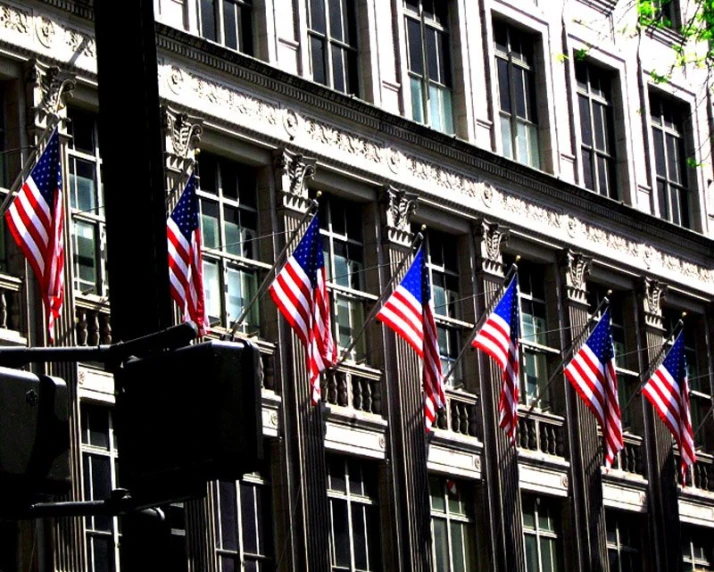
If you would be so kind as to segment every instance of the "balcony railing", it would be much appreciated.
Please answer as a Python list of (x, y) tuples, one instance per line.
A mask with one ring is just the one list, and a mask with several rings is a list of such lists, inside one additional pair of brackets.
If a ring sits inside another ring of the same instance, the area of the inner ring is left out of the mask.
[(554, 456), (563, 457), (565, 449), (564, 438), (564, 422), (562, 417), (546, 413), (533, 411), (526, 419), (524, 411), (519, 411), (517, 442), (519, 447), (526, 450), (537, 451)]
[(331, 404), (354, 409), (360, 411), (381, 415), (382, 411), (381, 376), (351, 371), (340, 370), (324, 376), (322, 389), (325, 401)]
[(690, 469), (687, 480), (688, 485), (700, 490), (707, 491), (714, 491), (714, 458), (708, 454), (697, 452), (697, 461)]
[[(644, 476), (644, 463), (642, 446), (643, 438), (636, 435), (624, 434), (624, 447), (617, 455), (613, 463), (613, 469), (619, 469), (625, 472)], [(600, 460), (604, 463), (604, 457)]]
[(75, 312), (76, 320), (75, 334), (76, 336), (76, 342), (78, 346), (88, 346), (107, 345), (112, 343), (112, 336), (110, 318), (108, 310), (93, 309), (78, 307)]
[(438, 412), (437, 423), (438, 428), (446, 430), (462, 435), (480, 438), (478, 432), (477, 412), (478, 398), (476, 395), (461, 391), (455, 391), (446, 389), (446, 406)]
[(0, 328), (20, 332), (22, 329), (22, 319), (21, 310), (22, 306), (20, 298), (21, 280), (7, 276), (2, 276), (0, 279)]

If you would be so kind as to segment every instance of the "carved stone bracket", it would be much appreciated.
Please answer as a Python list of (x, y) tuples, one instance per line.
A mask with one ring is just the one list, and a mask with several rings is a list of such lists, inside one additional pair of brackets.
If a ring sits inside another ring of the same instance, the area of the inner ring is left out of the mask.
[(474, 222), (473, 231), (473, 236), (478, 252), (478, 256), (482, 271), (503, 277), (503, 265), (501, 253), (501, 244), (508, 240), (510, 230), (504, 226), (481, 219)]
[(76, 84), (74, 75), (63, 71), (58, 66), (50, 66), (34, 59), (26, 63), (24, 71), (29, 105), (28, 130), (45, 127), (49, 118), (58, 116), (65, 106), (67, 99), (71, 97)]
[(385, 220), (386, 235), (389, 241), (405, 245), (410, 245), (412, 238), (412, 234), (410, 228), (410, 221), (412, 214), (417, 210), (417, 195), (392, 186), (385, 186), (382, 190), (381, 202), (386, 205), (384, 212)]
[(274, 152), (274, 163), (277, 187), (283, 198), (283, 206), (289, 208), (303, 212), (308, 206), (308, 193), (306, 182), (314, 177), (316, 170), (316, 159), (305, 157), (301, 154), (282, 147)]
[(581, 253), (567, 249), (562, 252), (561, 264), (564, 273), (566, 288), (566, 293), (569, 300), (586, 304), (587, 302), (587, 296), (586, 283), (590, 273), (592, 258)]
[(663, 323), (662, 302), (666, 294), (667, 286), (655, 279), (647, 277), (642, 279), (640, 286), (641, 296), (644, 312), (646, 326), (659, 329), (663, 329), (664, 325)]
[(196, 158), (198, 148), (203, 132), (203, 120), (198, 117), (174, 110), (167, 106), (162, 106), (161, 110), (164, 139), (164, 146), (167, 158), (167, 168), (171, 171), (181, 173), (185, 171)]

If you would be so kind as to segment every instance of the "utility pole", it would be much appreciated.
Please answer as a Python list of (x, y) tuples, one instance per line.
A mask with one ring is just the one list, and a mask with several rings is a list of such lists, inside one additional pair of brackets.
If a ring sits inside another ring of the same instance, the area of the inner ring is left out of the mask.
[[(157, 57), (153, 0), (100, 0), (94, 3), (96, 30), (100, 136), (102, 153), (107, 241), (107, 263), (111, 301), (111, 319), (113, 336), (116, 341), (129, 340), (166, 329), (172, 322), (168, 274), (164, 172), (159, 103)], [(165, 570), (170, 542), (169, 523), (139, 514), (122, 516), (122, 567), (127, 570)], [(122, 424), (128, 420), (117, 419), (117, 433), (120, 459), (122, 447)], [(122, 392), (121, 377), (117, 376), (116, 394)], [(120, 468), (119, 485), (124, 486), (122, 473)]]

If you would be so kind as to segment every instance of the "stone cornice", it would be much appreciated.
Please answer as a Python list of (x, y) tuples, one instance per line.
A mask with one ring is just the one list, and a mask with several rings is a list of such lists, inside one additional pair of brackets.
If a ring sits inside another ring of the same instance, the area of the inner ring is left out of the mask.
[(659, 219), (626, 205), (510, 160), (462, 140), (442, 134), (402, 117), (391, 114), (356, 98), (347, 96), (271, 66), (263, 62), (162, 24), (157, 24), (158, 45), (160, 49), (200, 63), (238, 79), (286, 97), (293, 101), (363, 126), (367, 131), (403, 141), (461, 164), (468, 170), (475, 169), (482, 173), (537, 193), (541, 197), (533, 197), (545, 203), (558, 202), (564, 207), (570, 206), (600, 218), (628, 227), (638, 233), (651, 236), (658, 243), (663, 232), (668, 234), (680, 244), (702, 256), (711, 256), (714, 244), (709, 238)]

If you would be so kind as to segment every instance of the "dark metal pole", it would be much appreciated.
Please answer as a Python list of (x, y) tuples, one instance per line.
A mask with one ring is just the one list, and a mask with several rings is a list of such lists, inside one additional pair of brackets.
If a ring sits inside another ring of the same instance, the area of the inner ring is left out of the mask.
[[(96, 26), (100, 145), (102, 155), (107, 239), (107, 260), (113, 337), (118, 340), (126, 341), (166, 329), (173, 323), (169, 290), (165, 195), (165, 183), (158, 87), (158, 73), (153, 0), (99, 0), (94, 3)], [(122, 570), (165, 570), (171, 543), (168, 523), (133, 515), (122, 516)], [(116, 424), (120, 459), (122, 452), (122, 427), (131, 420), (122, 419), (121, 410), (117, 409)], [(130, 488), (126, 470), (120, 461), (119, 485)], [(123, 391), (121, 375), (116, 375), (116, 391), (118, 395)]]

